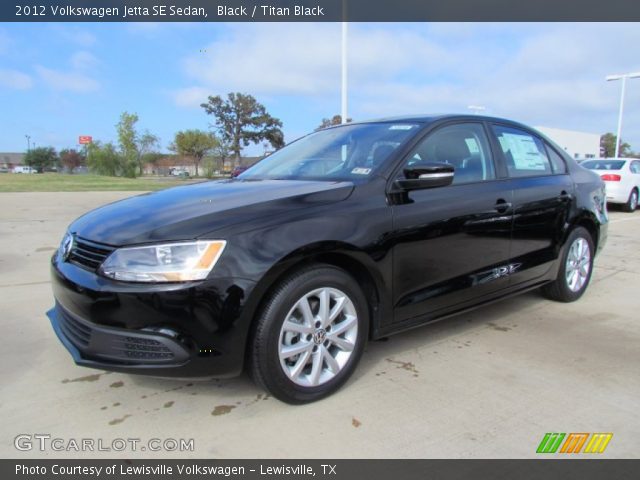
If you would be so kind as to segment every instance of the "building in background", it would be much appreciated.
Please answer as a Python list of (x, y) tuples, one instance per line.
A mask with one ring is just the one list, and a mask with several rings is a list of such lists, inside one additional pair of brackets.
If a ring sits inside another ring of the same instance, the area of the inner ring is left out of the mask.
[[(174, 170), (180, 172), (185, 172), (190, 176), (195, 176), (195, 167), (193, 158), (186, 156), (174, 154), (166, 154), (153, 162), (144, 165), (143, 170), (145, 175), (171, 175)], [(234, 158), (227, 158), (223, 167), (220, 157), (207, 156), (202, 159), (199, 166), (199, 173), (202, 177), (209, 168), (215, 175), (224, 174), (230, 174), (234, 165)], [(264, 157), (241, 157), (239, 163), (242, 166), (248, 166), (252, 165)]]
[(547, 136), (556, 143), (570, 155), (575, 159), (598, 158), (601, 156), (600, 143), (600, 135), (591, 133), (546, 127), (534, 127)]
[(14, 167), (21, 166), (24, 164), (24, 159), (25, 153), (0, 152), (0, 168), (11, 171)]

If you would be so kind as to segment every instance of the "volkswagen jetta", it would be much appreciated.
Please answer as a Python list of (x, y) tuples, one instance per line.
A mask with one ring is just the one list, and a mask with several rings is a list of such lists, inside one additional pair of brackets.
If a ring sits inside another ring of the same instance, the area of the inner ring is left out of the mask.
[(496, 300), (540, 287), (549, 298), (566, 302), (577, 300), (588, 286), (596, 253), (606, 242), (607, 213), (604, 184), (598, 175), (581, 167), (548, 138), (522, 124), (490, 117), (450, 115), (398, 118), (343, 125), (315, 132), (292, 143), (231, 180), (205, 182), (137, 196), (98, 208), (73, 221), (51, 263), (55, 306), (47, 313), (57, 334), (78, 365), (121, 372), (176, 377), (216, 377), (238, 375), (245, 367), (256, 382), (282, 401), (301, 404), (326, 396), (344, 384), (355, 369), (367, 340), (380, 338), (444, 318)]

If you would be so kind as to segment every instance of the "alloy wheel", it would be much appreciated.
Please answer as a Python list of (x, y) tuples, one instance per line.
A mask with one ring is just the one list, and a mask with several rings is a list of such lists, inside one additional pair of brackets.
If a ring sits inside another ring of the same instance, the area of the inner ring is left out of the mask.
[(587, 281), (591, 266), (591, 254), (589, 245), (586, 239), (578, 236), (570, 246), (566, 261), (565, 276), (568, 288), (573, 292), (577, 292), (581, 290)]
[(314, 387), (324, 384), (336, 376), (346, 365), (354, 350), (358, 334), (358, 321), (356, 308), (352, 300), (343, 292), (334, 288), (325, 287), (313, 290), (298, 299), (286, 316), (282, 325), (279, 338), (278, 349), (280, 364), (287, 377), (295, 384), (306, 387)]

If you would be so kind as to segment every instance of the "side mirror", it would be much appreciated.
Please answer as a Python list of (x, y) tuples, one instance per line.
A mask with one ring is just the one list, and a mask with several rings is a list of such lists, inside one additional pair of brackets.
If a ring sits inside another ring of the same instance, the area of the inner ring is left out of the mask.
[(435, 162), (422, 162), (409, 166), (403, 170), (405, 179), (398, 179), (394, 182), (398, 187), (406, 191), (419, 189), (423, 189), (447, 186), (452, 183), (454, 176), (454, 167), (450, 164)]

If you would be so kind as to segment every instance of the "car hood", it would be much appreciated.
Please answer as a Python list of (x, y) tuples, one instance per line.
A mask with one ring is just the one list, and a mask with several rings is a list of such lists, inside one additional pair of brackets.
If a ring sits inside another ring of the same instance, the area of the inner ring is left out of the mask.
[(337, 202), (346, 199), (355, 187), (351, 182), (302, 181), (293, 180), (221, 180), (188, 185), (140, 195), (103, 206), (84, 215), (71, 224), (69, 231), (88, 240), (118, 246), (155, 242), (193, 239), (236, 223), (249, 223), (253, 220), (315, 205)]

